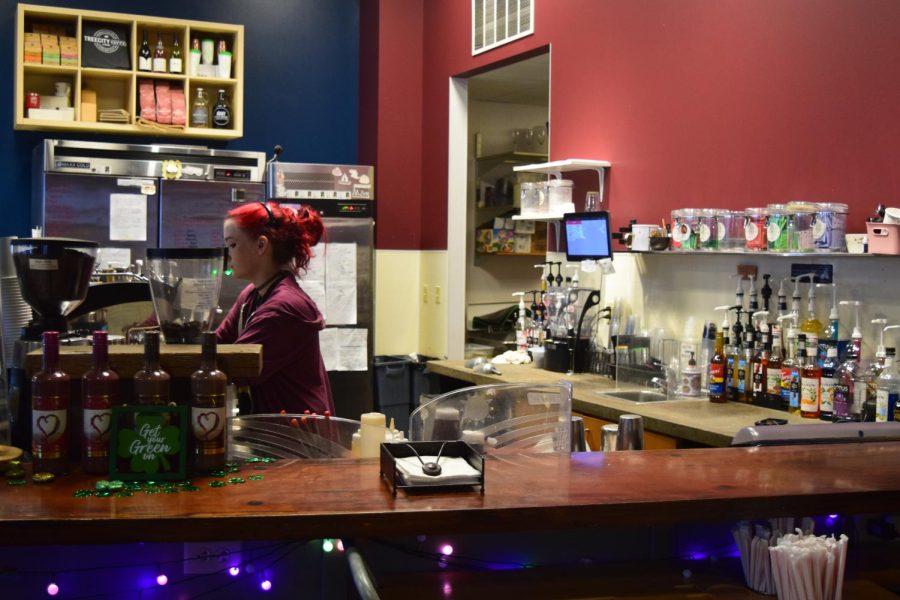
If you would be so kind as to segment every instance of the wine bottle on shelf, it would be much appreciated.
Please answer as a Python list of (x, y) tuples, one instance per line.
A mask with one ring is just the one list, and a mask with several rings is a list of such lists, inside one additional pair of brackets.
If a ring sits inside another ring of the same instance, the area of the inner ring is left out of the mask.
[(225, 430), (227, 422), (226, 399), (227, 376), (217, 368), (216, 351), (216, 337), (214, 332), (204, 332), (201, 337), (201, 367), (191, 375), (192, 402), (191, 409), (191, 429), (193, 433), (192, 460), (193, 469), (198, 472), (207, 472), (223, 469), (225, 464)]
[(192, 102), (190, 114), (190, 127), (199, 128), (209, 128), (209, 100), (203, 88), (198, 87), (196, 96)]
[(146, 28), (143, 32), (143, 38), (138, 57), (138, 70), (143, 71), (152, 71), (152, 56), (148, 40), (148, 34)]
[(226, 129), (232, 127), (231, 121), (232, 115), (231, 107), (224, 89), (218, 89), (218, 98), (212, 112), (212, 120), (213, 128)]
[(162, 38), (162, 33), (157, 33), (157, 41), (153, 61), (153, 72), (167, 73), (167, 60), (166, 53)]
[(161, 406), (169, 404), (170, 394), (170, 375), (162, 369), (160, 363), (160, 333), (156, 331), (145, 332), (144, 347), (144, 363), (142, 369), (135, 374), (133, 379), (135, 402), (139, 405), (152, 405)]
[(173, 74), (181, 74), (183, 69), (182, 54), (179, 42), (179, 34), (177, 33), (173, 35), (173, 40), (169, 62), (169, 72)]
[(108, 357), (108, 335), (106, 331), (95, 331), (93, 335), (92, 366), (82, 377), (83, 420), (82, 466), (85, 473), (104, 474), (108, 472), (109, 435), (112, 417), (111, 408), (119, 404), (119, 376), (110, 367)]
[(49, 331), (42, 334), (43, 356), (42, 369), (32, 377), (32, 448), (34, 472), (46, 472), (60, 474), (68, 472), (68, 437), (67, 420), (70, 391), (70, 376), (59, 369), (59, 332)]

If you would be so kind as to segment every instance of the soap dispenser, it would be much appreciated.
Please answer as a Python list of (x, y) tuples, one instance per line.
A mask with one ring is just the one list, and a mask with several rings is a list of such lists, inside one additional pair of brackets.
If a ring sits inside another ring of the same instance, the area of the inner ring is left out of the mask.
[(700, 383), (702, 370), (697, 364), (694, 358), (694, 352), (690, 352), (690, 357), (688, 361), (687, 366), (682, 369), (682, 395), (694, 397), (700, 396), (701, 392), (701, 387)]

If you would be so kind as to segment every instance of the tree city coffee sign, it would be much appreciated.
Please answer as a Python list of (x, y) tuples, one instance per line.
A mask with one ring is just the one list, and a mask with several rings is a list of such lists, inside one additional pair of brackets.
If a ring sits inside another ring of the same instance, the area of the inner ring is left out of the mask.
[(112, 429), (110, 437), (110, 479), (133, 480), (180, 480), (186, 477), (187, 445), (187, 408), (182, 406), (124, 406), (112, 408)]

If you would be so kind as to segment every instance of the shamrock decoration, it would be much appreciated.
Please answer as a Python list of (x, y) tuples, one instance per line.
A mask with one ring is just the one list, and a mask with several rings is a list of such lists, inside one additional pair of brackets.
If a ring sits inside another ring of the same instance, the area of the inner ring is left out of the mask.
[(130, 469), (134, 472), (144, 472), (150, 474), (158, 473), (160, 469), (165, 472), (170, 471), (172, 467), (167, 456), (176, 454), (180, 451), (179, 428), (165, 424), (163, 415), (140, 415), (136, 417), (134, 429), (125, 429), (119, 434), (118, 455), (122, 458), (131, 457)]

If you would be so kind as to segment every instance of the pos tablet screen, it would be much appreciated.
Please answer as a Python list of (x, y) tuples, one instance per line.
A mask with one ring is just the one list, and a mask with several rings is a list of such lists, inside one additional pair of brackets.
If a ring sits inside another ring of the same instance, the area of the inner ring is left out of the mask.
[(564, 215), (564, 222), (566, 246), (566, 256), (569, 261), (612, 259), (609, 217), (608, 212), (585, 212), (583, 213), (568, 213)]

